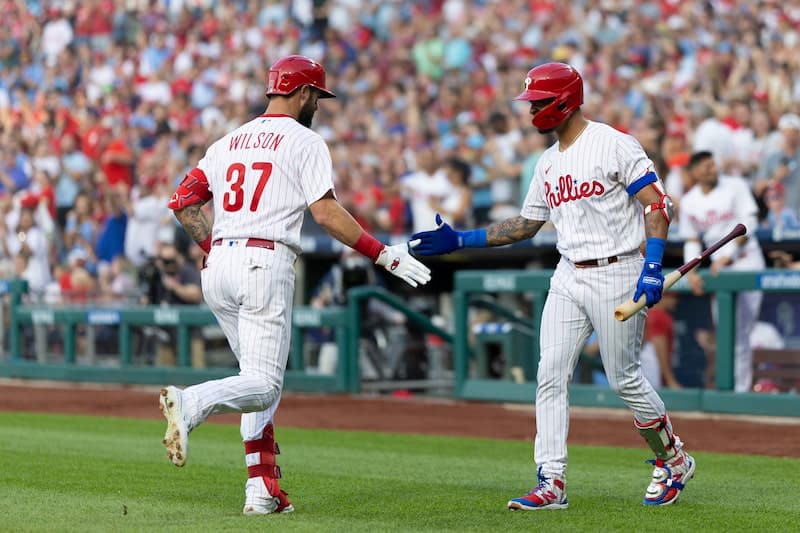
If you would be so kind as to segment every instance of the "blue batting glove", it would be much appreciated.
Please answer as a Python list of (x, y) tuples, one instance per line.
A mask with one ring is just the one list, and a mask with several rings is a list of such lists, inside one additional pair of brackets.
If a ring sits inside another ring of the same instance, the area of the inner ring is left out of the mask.
[(664, 278), (662, 271), (662, 264), (655, 262), (645, 262), (642, 272), (637, 283), (637, 287), (633, 299), (634, 301), (638, 301), (643, 294), (646, 299), (646, 304), (648, 308), (657, 303), (662, 297)]
[[(460, 232), (453, 230), (451, 226), (443, 221), (440, 215), (437, 214), (435, 220), (438, 227), (434, 230), (425, 231), (416, 233), (410, 238), (409, 245), (414, 254), (422, 256), (446, 254), (465, 247), (463, 238)], [(420, 242), (414, 244), (415, 239)]]

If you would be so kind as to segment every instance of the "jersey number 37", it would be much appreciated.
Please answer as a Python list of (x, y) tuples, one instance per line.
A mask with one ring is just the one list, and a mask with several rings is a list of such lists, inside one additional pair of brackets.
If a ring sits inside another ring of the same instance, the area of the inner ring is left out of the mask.
[[(230, 212), (238, 211), (243, 207), (245, 198), (245, 192), (243, 188), (247, 167), (241, 163), (233, 163), (228, 168), (226, 175), (226, 181), (229, 185), (229, 190), (224, 194), (223, 201), (223, 209)], [(251, 171), (260, 173), (257, 184), (249, 203), (249, 210), (254, 213), (257, 210), (260, 199), (264, 189), (271, 175), (273, 166), (271, 162), (254, 162), (251, 166)]]

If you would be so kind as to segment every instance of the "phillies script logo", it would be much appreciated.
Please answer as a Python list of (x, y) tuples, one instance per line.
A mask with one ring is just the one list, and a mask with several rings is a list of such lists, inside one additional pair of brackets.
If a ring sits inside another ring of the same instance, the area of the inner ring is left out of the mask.
[(563, 203), (590, 197), (595, 195), (599, 196), (606, 192), (603, 184), (597, 180), (580, 182), (580, 183), (569, 175), (558, 177), (558, 184), (553, 191), (550, 182), (545, 181), (545, 197), (549, 207), (552, 208), (557, 207)]
[(400, 263), (400, 259), (396, 257), (392, 262), (390, 266), (390, 270), (393, 271), (398, 267)]

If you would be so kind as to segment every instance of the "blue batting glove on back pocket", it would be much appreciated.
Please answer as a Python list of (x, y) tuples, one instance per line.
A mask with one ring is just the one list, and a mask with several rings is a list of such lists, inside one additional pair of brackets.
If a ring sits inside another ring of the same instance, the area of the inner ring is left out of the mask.
[(638, 301), (643, 294), (646, 299), (646, 304), (648, 308), (657, 303), (662, 297), (664, 278), (662, 271), (662, 264), (655, 262), (645, 262), (644, 266), (639, 278), (633, 300)]

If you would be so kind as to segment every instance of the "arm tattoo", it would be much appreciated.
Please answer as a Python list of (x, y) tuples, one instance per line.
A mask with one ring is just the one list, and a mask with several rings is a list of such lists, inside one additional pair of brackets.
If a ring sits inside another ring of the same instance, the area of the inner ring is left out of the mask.
[(545, 221), (531, 220), (521, 216), (517, 216), (490, 225), (487, 229), (487, 246), (500, 246), (532, 238), (539, 230), (543, 225)]
[(664, 217), (660, 210), (653, 210), (645, 216), (645, 234), (646, 238), (652, 237), (656, 237), (664, 239), (666, 238), (668, 232), (669, 224)]
[(207, 238), (211, 232), (211, 227), (205, 214), (202, 210), (202, 204), (198, 204), (191, 205), (179, 210), (175, 210), (175, 215), (189, 236), (196, 242), (200, 242)]

